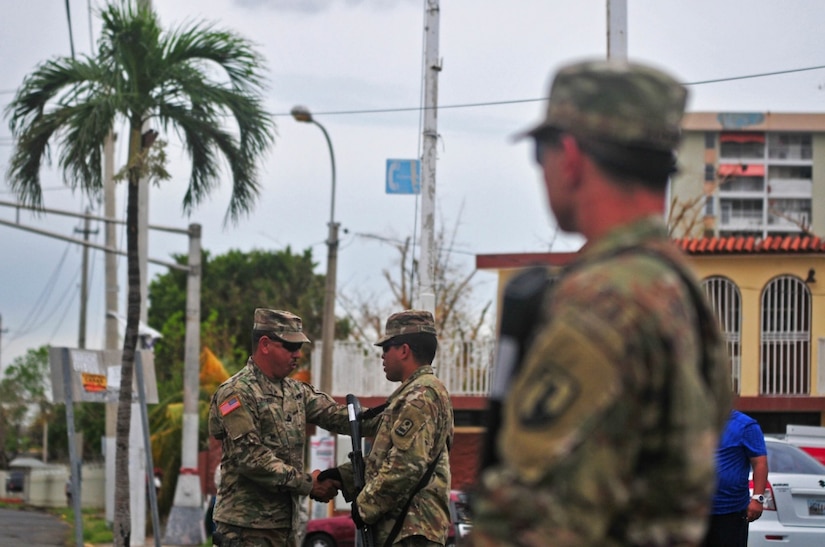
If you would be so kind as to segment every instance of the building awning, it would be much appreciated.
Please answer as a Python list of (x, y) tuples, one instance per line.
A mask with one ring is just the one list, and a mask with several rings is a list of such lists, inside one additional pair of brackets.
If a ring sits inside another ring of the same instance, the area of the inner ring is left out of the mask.
[(717, 175), (724, 177), (735, 176), (744, 177), (762, 177), (765, 173), (765, 166), (762, 164), (747, 164), (742, 163), (738, 164), (719, 164), (717, 171)]
[(720, 141), (723, 142), (750, 143), (765, 143), (765, 134), (760, 132), (722, 132), (720, 135)]

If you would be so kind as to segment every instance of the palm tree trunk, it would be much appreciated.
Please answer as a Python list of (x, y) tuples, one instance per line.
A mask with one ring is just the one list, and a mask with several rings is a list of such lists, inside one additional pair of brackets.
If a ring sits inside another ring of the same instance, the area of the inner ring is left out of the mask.
[[(133, 165), (130, 169), (127, 196), (127, 267), (128, 289), (126, 323), (122, 356), (120, 393), (116, 424), (115, 489), (113, 535), (115, 547), (130, 547), (131, 527), (129, 466), (129, 444), (133, 387), (132, 382), (135, 354), (137, 344), (141, 305), (141, 274), (138, 253), (138, 233), (139, 169)], [(135, 161), (141, 152), (141, 138), (139, 130), (131, 130), (129, 148), (131, 161)]]

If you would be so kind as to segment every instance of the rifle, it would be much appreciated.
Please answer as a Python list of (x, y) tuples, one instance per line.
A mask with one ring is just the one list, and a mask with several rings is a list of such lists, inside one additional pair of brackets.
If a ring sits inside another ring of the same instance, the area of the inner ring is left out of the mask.
[[(356, 396), (352, 394), (347, 394), (346, 398), (352, 444), (352, 450), (349, 456), (352, 464), (355, 493), (352, 505), (356, 505), (357, 496), (363, 488), (365, 484), (365, 469), (362, 448), (362, 443), (360, 419), (362, 418), (362, 412), (360, 403)], [(375, 547), (373, 533), (369, 526), (365, 525), (356, 529), (356, 545), (363, 547)]]
[(518, 373), (538, 317), (542, 302), (542, 296), (550, 284), (550, 278), (545, 267), (533, 267), (517, 275), (508, 282), (503, 294), (502, 311), (491, 385), (485, 419), (487, 429), (483, 443), (479, 469), (483, 470), (498, 463), (497, 438), (501, 423), (502, 405), (513, 379)]

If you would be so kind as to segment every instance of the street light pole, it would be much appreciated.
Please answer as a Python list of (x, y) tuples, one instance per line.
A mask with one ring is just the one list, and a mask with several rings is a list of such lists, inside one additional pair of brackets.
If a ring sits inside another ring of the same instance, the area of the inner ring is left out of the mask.
[(324, 126), (315, 120), (307, 107), (303, 106), (295, 106), (290, 112), (296, 121), (314, 124), (321, 129), (326, 140), (330, 155), (332, 177), (330, 215), (328, 225), (327, 252), (327, 265), (324, 306), (322, 324), (322, 341), (321, 376), (318, 385), (321, 391), (331, 394), (332, 388), (332, 358), (335, 327), (335, 319), (336, 279), (337, 275), (338, 231), (340, 224), (334, 221), (336, 181), (335, 161), (332, 143), (328, 133)]

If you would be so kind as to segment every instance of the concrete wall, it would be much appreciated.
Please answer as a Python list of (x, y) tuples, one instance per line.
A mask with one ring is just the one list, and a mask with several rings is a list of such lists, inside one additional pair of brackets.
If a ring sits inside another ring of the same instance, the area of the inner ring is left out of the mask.
[[(64, 507), (68, 505), (66, 493), (66, 488), (69, 477), (68, 465), (49, 465), (42, 467), (25, 469), (24, 492), (9, 495), (5, 494), (5, 478), (8, 471), (0, 471), (0, 480), (2, 480), (3, 496), (13, 497), (22, 499), (24, 503), (37, 507)], [(81, 475), (81, 507), (86, 508), (102, 509), (104, 505), (104, 469), (102, 464), (88, 464), (82, 466)]]

